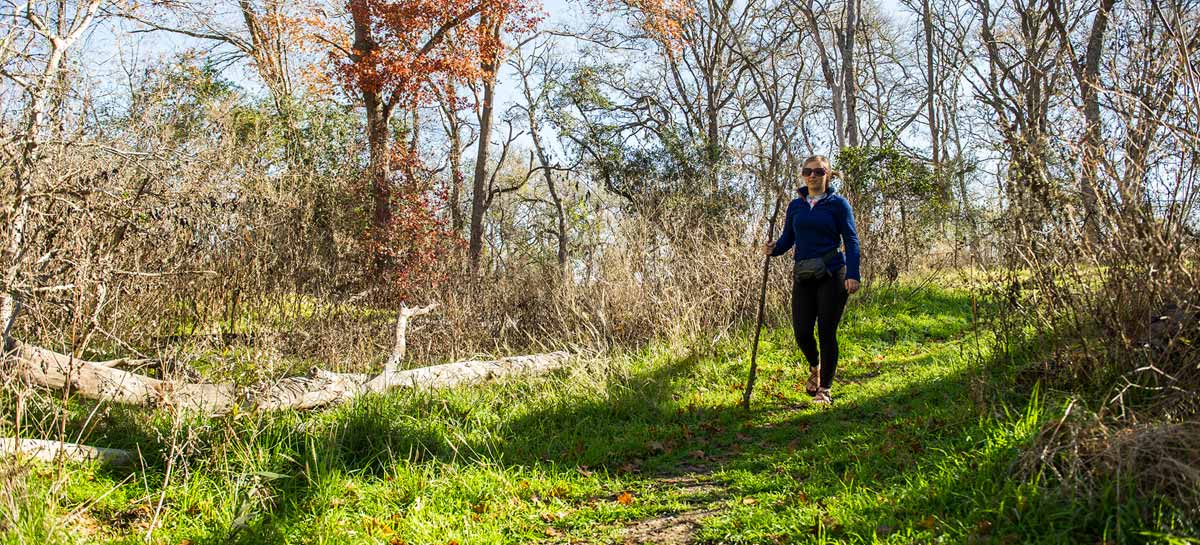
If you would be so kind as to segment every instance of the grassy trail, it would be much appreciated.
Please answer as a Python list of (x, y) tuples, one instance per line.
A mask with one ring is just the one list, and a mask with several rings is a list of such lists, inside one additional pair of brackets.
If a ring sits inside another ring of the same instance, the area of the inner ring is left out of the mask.
[[(1138, 532), (1150, 524), (1122, 504), (1083, 505), (1018, 474), (1017, 455), (1048, 418), (1034, 389), (1012, 386), (1010, 365), (990, 360), (987, 335), (972, 333), (970, 301), (966, 293), (935, 289), (880, 290), (852, 304), (842, 330), (842, 359), (831, 408), (810, 407), (802, 388), (806, 375), (787, 327), (766, 331), (761, 349), (759, 384), (749, 414), (739, 408), (749, 349), (742, 338), (697, 352), (683, 346), (590, 361), (566, 374), (533, 381), (373, 398), (323, 413), (230, 418), (183, 423), (151, 421), (160, 436), (188, 439), (187, 449), (146, 449), (148, 444), (168, 444), (142, 430), (133, 413), (111, 415), (93, 433), (93, 443), (149, 450), (146, 470), (132, 477), (102, 468), (75, 468), (57, 497), (49, 491), (50, 468), (28, 481), (33, 503), (41, 489), (56, 505), (50, 518), (60, 523), (8, 528), (4, 542), (44, 534), (39, 543), (94, 541), (141, 543), (150, 527), (162, 543), (831, 543), (1088, 543), (1154, 541)], [(167, 476), (169, 462), (187, 459), (188, 474)]]

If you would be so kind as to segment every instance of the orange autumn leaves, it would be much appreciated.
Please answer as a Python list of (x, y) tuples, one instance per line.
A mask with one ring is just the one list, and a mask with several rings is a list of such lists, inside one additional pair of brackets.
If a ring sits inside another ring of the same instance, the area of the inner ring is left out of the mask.
[(678, 51), (688, 40), (684, 29), (687, 22), (696, 16), (695, 0), (599, 0), (600, 4), (621, 4), (632, 10), (642, 31), (671, 51)]
[[(435, 86), (444, 81), (472, 81), (484, 76), (488, 66), (497, 66), (505, 51), (503, 35), (522, 35), (535, 29), (545, 15), (539, 0), (350, 0), (344, 4), (348, 18), (315, 15), (304, 20), (310, 31), (308, 42), (327, 49), (324, 70), (309, 75), (323, 83), (337, 85), (357, 100), (362, 90), (368, 90), (399, 104), (414, 104), (436, 99)], [(630, 9), (638, 25), (651, 37), (674, 49), (685, 43), (684, 26), (696, 13), (694, 0), (593, 0), (596, 7), (618, 4)]]
[(347, 4), (351, 28), (337, 28), (327, 23), (321, 25), (320, 31), (327, 36), (322, 42), (345, 45), (330, 52), (328, 65), (335, 79), (353, 97), (366, 90), (396, 104), (416, 104), (436, 98), (435, 85), (443, 80), (470, 81), (482, 77), (486, 66), (503, 54), (504, 46), (499, 29), (514, 35), (531, 31), (541, 19), (540, 5), (534, 0), (350, 0)]

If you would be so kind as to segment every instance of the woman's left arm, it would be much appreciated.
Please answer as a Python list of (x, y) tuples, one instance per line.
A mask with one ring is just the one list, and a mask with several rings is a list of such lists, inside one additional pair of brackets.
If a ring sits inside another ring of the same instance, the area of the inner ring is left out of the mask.
[(846, 275), (845, 286), (848, 293), (855, 293), (860, 287), (860, 247), (852, 210), (848, 201), (842, 198), (843, 212), (839, 221), (838, 230), (845, 248), (846, 266)]

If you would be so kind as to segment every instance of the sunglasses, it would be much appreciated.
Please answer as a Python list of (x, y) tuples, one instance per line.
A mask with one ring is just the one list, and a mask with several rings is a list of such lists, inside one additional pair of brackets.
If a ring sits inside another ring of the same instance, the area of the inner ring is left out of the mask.
[(827, 174), (827, 170), (821, 167), (813, 168), (805, 167), (801, 169), (801, 175), (806, 177), (814, 175), (817, 176), (822, 177)]

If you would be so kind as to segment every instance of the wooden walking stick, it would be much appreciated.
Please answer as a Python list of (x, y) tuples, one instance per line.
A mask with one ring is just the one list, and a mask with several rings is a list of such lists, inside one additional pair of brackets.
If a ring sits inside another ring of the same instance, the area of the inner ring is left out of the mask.
[[(748, 410), (753, 387), (756, 379), (756, 360), (760, 334), (764, 318), (765, 298), (766, 288), (768, 279), (771, 256), (764, 256), (763, 272), (758, 304), (756, 327), (754, 333), (749, 374), (743, 398), (743, 409)], [(777, 196), (771, 218), (768, 224), (767, 241), (774, 241), (774, 226), (776, 222), (782, 198), (781, 196)]]

